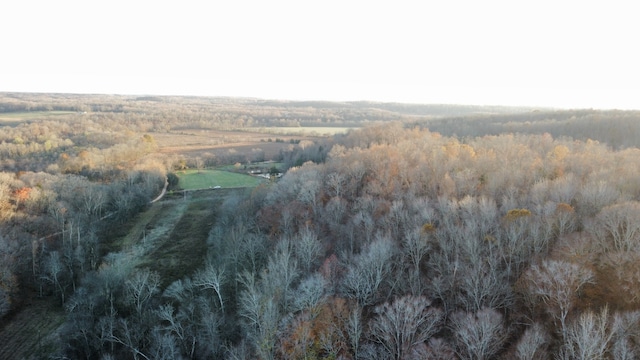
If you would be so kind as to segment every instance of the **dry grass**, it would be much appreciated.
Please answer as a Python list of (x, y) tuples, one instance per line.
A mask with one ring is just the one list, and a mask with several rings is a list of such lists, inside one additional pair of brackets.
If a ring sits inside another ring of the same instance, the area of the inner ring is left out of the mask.
[(186, 131), (171, 133), (151, 133), (159, 147), (159, 152), (165, 154), (176, 154), (191, 158), (198, 156), (218, 156), (227, 155), (231, 153), (243, 154), (249, 157), (257, 151), (263, 151), (266, 158), (272, 158), (282, 150), (288, 149), (291, 145), (288, 141), (292, 139), (296, 140), (309, 139), (309, 137), (299, 136), (284, 137), (285, 142), (269, 142), (268, 140), (273, 139), (273, 135), (261, 133), (232, 131), (196, 130), (184, 130)]
[[(160, 274), (164, 288), (175, 281), (191, 274), (203, 265), (206, 254), (206, 241), (210, 230), (215, 222), (217, 208), (223, 196), (228, 193), (221, 190), (208, 195), (202, 194), (197, 197), (189, 198), (185, 200), (176, 200), (176, 204), (183, 202), (187, 204), (183, 211), (175, 222), (170, 225), (159, 223), (152, 225), (160, 227), (165, 230), (159, 232), (163, 235), (153, 239), (147, 239), (152, 245), (150, 251), (141, 258), (138, 267), (146, 267)], [(172, 207), (167, 207), (163, 212), (171, 218)], [(217, 192), (220, 196), (215, 196)]]
[(338, 134), (343, 134), (354, 128), (348, 127), (257, 127), (255, 128), (248, 128), (249, 131), (265, 134), (283, 135), (294, 136), (321, 136), (319, 137), (332, 136)]

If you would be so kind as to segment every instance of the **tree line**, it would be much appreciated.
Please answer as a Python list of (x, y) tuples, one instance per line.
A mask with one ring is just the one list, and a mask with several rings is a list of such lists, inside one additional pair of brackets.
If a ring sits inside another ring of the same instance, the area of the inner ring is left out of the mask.
[(602, 110), (576, 109), (578, 110), (552, 110), (529, 111), (512, 114), (480, 114), (472, 117), (450, 116), (415, 122), (420, 125), (442, 134), (461, 138), (507, 133), (540, 134), (548, 133), (555, 138), (565, 137), (585, 141), (589, 139), (602, 142), (616, 149), (640, 147), (640, 111)]
[(199, 129), (232, 130), (253, 127), (341, 126), (346, 127), (359, 127), (364, 124), (390, 121), (427, 119), (433, 117), (470, 115), (480, 113), (502, 114), (526, 111), (532, 109), (489, 106), (399, 104), (393, 103), (359, 102), (281, 101), (247, 98), (201, 97), (149, 96), (60, 94), (12, 93), (0, 93), (0, 114), (6, 113), (44, 111), (74, 111), (89, 118), (129, 127), (129, 129), (142, 132)]

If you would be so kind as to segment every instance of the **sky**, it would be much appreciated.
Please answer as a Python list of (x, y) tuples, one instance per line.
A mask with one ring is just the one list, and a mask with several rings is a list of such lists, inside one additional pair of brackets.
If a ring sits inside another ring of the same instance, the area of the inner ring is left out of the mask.
[(497, 0), (467, 1), (253, 0), (197, 1), (97, 0), (19, 0), (0, 3), (0, 91), (121, 94), (232, 96), (271, 99), (348, 101), (363, 100), (392, 102), (634, 109), (640, 109), (640, 50), (637, 38), (640, 30), (635, 3), (630, 1)]

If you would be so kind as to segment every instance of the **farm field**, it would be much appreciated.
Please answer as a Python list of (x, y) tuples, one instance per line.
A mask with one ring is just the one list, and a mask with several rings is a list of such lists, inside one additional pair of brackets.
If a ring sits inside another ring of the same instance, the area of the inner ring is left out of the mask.
[(158, 147), (158, 151), (163, 154), (180, 155), (190, 158), (198, 156), (215, 156), (220, 157), (232, 154), (244, 154), (248, 156), (260, 152), (264, 153), (265, 158), (271, 158), (283, 151), (289, 148), (291, 140), (297, 141), (310, 138), (305, 136), (288, 136), (283, 139), (285, 142), (268, 141), (275, 136), (271, 134), (259, 133), (255, 132), (235, 131), (202, 130), (194, 129), (194, 130), (166, 133), (150, 133), (156, 141)]
[(190, 170), (180, 171), (175, 174), (180, 178), (178, 186), (185, 190), (204, 189), (217, 186), (224, 188), (253, 187), (257, 186), (266, 182), (267, 180), (262, 178), (219, 170), (202, 169), (204, 170)]
[(68, 115), (75, 114), (78, 112), (68, 111), (23, 111), (25, 112), (20, 112), (0, 113), (0, 125), (16, 125), (22, 122), (27, 121), (44, 119), (50, 117)]
[(276, 126), (272, 127), (263, 127), (247, 128), (247, 130), (263, 134), (285, 135), (294, 136), (332, 136), (338, 134), (343, 134), (355, 128), (351, 127), (287, 127), (279, 127)]

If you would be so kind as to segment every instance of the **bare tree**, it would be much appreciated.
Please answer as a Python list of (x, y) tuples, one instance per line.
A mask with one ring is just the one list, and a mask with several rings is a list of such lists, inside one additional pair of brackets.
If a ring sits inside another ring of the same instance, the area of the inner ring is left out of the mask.
[(565, 335), (567, 330), (567, 318), (574, 305), (577, 297), (582, 287), (593, 279), (594, 275), (592, 271), (577, 264), (564, 261), (552, 260), (545, 260), (540, 264), (534, 264), (524, 274), (528, 295), (532, 298), (528, 299), (534, 303), (540, 302), (545, 305), (545, 310), (556, 320), (560, 322), (562, 334)]
[(58, 292), (61, 299), (61, 301), (64, 305), (65, 297), (66, 285), (63, 280), (65, 267), (60, 255), (59, 251), (52, 251), (47, 258), (45, 263), (44, 270), (42, 274), (42, 279), (50, 283), (54, 286), (56, 292)]
[(239, 281), (244, 285), (245, 289), (240, 293), (239, 302), (239, 314), (243, 320), (243, 324), (245, 328), (247, 339), (251, 341), (257, 354), (264, 359), (274, 359), (275, 348), (277, 337), (278, 323), (280, 316), (277, 303), (273, 300), (273, 295), (269, 293), (265, 293), (253, 274), (246, 272), (240, 275)]
[(229, 345), (225, 346), (224, 354), (226, 359), (233, 360), (244, 360), (252, 358), (253, 354), (252, 355), (250, 347), (245, 338), (238, 343), (231, 346)]
[(422, 231), (416, 229), (405, 234), (402, 245), (403, 245), (403, 255), (410, 267), (409, 270), (409, 284), (412, 294), (418, 295), (422, 293), (423, 289), (423, 282), (420, 276), (422, 261), (430, 249), (430, 246), (428, 242), (427, 235)]
[(626, 337), (616, 338), (611, 350), (611, 353), (614, 359), (619, 360), (628, 360), (637, 359), (637, 352), (634, 348), (633, 344)]
[(609, 314), (606, 307), (599, 313), (595, 313), (591, 311), (587, 311), (581, 314), (569, 327), (563, 345), (560, 350), (560, 357), (563, 359), (604, 359), (613, 333), (609, 329)]
[(301, 230), (293, 239), (293, 243), (295, 254), (300, 263), (301, 267), (305, 274), (310, 272), (315, 267), (318, 265), (318, 261), (323, 251), (322, 243), (320, 241), (317, 234), (307, 226)]
[(212, 311), (209, 306), (200, 305), (201, 309), (198, 314), (198, 325), (195, 332), (197, 339), (198, 350), (197, 357), (200, 358), (213, 358), (218, 355), (222, 347), (223, 342), (221, 338), (221, 325), (228, 325), (223, 322), (223, 317), (219, 316), (217, 312)]
[(527, 209), (515, 208), (509, 210), (504, 217), (504, 226), (499, 239), (504, 260), (507, 266), (508, 276), (518, 275), (533, 249), (529, 246), (522, 245), (531, 242), (530, 231), (533, 220), (532, 212)]
[(476, 313), (470, 313), (462, 312), (454, 313), (451, 317), (450, 325), (453, 332), (455, 342), (458, 356), (464, 359), (476, 359), (481, 360), (493, 358), (502, 347), (507, 337), (507, 333), (504, 327), (502, 314), (492, 309), (483, 308)]
[(347, 203), (344, 199), (336, 197), (332, 197), (326, 204), (324, 209), (323, 218), (328, 221), (329, 225), (334, 227), (342, 222), (346, 212), (347, 208)]
[(316, 273), (301, 281), (298, 287), (293, 300), (294, 311), (309, 309), (313, 312), (322, 302), (325, 297), (325, 293), (324, 289), (325, 285), (325, 280), (320, 274)]
[(221, 311), (224, 315), (224, 303), (222, 293), (222, 287), (226, 281), (225, 273), (224, 269), (220, 269), (212, 264), (207, 264), (203, 270), (198, 271), (194, 277), (193, 284), (205, 289), (212, 289), (216, 293), (220, 306)]
[(246, 270), (254, 273), (258, 272), (261, 267), (263, 267), (266, 260), (267, 249), (266, 244), (266, 239), (259, 235), (250, 233), (246, 231), (238, 230), (234, 226), (234, 230), (232, 230), (228, 240), (231, 254), (238, 258), (241, 266), (241, 270)]
[(271, 296), (284, 311), (288, 311), (292, 284), (297, 280), (300, 275), (297, 259), (293, 256), (293, 249), (289, 239), (281, 239), (276, 246), (275, 253), (269, 259), (267, 263), (266, 271), (261, 279), (261, 283), (263, 287), (263, 291), (267, 296)]
[(640, 354), (640, 349), (638, 346), (638, 340), (640, 340), (640, 311), (627, 311), (625, 312), (618, 312), (613, 315), (611, 327), (611, 332), (613, 333), (612, 342), (613, 342), (612, 351), (615, 359), (637, 359)]
[(612, 204), (616, 202), (620, 196), (620, 193), (608, 182), (604, 180), (592, 180), (588, 182), (581, 188), (579, 196), (577, 198), (577, 205), (576, 207), (581, 215), (586, 216), (592, 216), (596, 214), (604, 207)]
[(444, 360), (450, 360), (458, 358), (454, 350), (444, 339), (440, 338), (430, 338), (427, 345), (424, 349), (422, 349), (416, 352), (415, 356), (411, 357), (417, 359)]
[(346, 175), (341, 172), (332, 172), (327, 176), (326, 183), (331, 195), (337, 198), (341, 198), (343, 194), (343, 189), (347, 180)]
[(149, 300), (160, 291), (160, 277), (158, 273), (147, 269), (142, 269), (133, 272), (129, 278), (125, 282), (125, 291), (128, 301), (133, 304), (137, 314), (140, 316)]
[(349, 316), (347, 320), (347, 332), (348, 342), (354, 355), (354, 359), (359, 359), (359, 352), (361, 339), (363, 335), (363, 329), (362, 308), (356, 304), (349, 313)]
[(443, 313), (440, 309), (431, 307), (431, 302), (423, 296), (404, 296), (390, 303), (386, 303), (375, 308), (376, 317), (371, 322), (370, 334), (375, 341), (381, 344), (386, 351), (395, 359), (399, 360), (407, 357), (413, 349), (425, 342), (438, 331), (442, 323)]
[(101, 215), (102, 209), (105, 205), (107, 200), (106, 191), (103, 185), (93, 184), (87, 184), (87, 185), (78, 190), (78, 197), (81, 205), (80, 209), (85, 215), (90, 217), (93, 216), (100, 217)]
[(362, 252), (354, 258), (348, 269), (342, 284), (343, 291), (347, 296), (355, 298), (361, 306), (366, 306), (374, 304), (380, 288), (392, 271), (392, 259), (394, 255), (394, 249), (391, 240), (385, 237), (379, 237), (368, 245)]
[(508, 308), (512, 305), (514, 298), (511, 287), (505, 272), (500, 269), (500, 264), (497, 257), (489, 255), (485, 259), (474, 264), (465, 264), (461, 269), (459, 301), (467, 311), (475, 312), (484, 307), (494, 308)]
[(320, 180), (320, 176), (316, 165), (306, 164), (296, 171), (297, 179), (299, 183), (297, 187), (297, 200), (311, 207), (311, 208), (315, 214), (317, 212), (318, 200), (318, 195), (322, 188)]
[(562, 235), (573, 232), (575, 230), (577, 221), (574, 209), (572, 206), (566, 203), (559, 203), (556, 207), (554, 215), (555, 215), (557, 230), (558, 235)]
[(143, 352), (143, 341), (145, 337), (142, 329), (134, 324), (130, 324), (130, 321), (124, 318), (120, 318), (117, 324), (117, 332), (110, 337), (109, 341), (120, 344), (129, 350), (135, 360), (141, 359), (141, 357), (147, 360), (151, 360), (150, 356)]
[(171, 300), (179, 303), (188, 302), (197, 296), (197, 288), (189, 277), (184, 279), (180, 279), (175, 281), (165, 288), (162, 296)]
[(170, 304), (161, 305), (156, 314), (162, 325), (155, 328), (165, 334), (170, 334), (174, 342), (180, 346), (184, 354), (191, 358), (194, 356), (197, 344), (198, 336), (197, 325), (200, 319), (199, 318), (196, 305), (193, 302), (181, 305), (177, 310)]
[(611, 243), (613, 249), (620, 251), (630, 251), (640, 249), (640, 202), (633, 201), (609, 206), (602, 209), (598, 214), (595, 221), (592, 226), (591, 232), (600, 239)]
[(162, 331), (158, 328), (154, 328), (150, 335), (150, 339), (151, 343), (149, 353), (150, 351), (150, 358), (157, 360), (179, 360), (184, 358), (181, 355), (180, 350), (175, 337), (173, 334)]
[[(361, 243), (369, 244), (374, 237), (374, 233), (376, 226), (374, 219), (372, 215), (374, 209), (365, 209), (367, 208), (359, 210), (351, 219), (351, 223), (352, 222), (357, 232), (356, 234), (359, 238), (363, 240)], [(352, 246), (353, 251), (357, 251), (356, 247)], [(370, 202), (368, 201), (362, 201), (365, 202)]]
[(516, 358), (520, 360), (544, 360), (549, 358), (549, 354), (547, 349), (550, 339), (549, 335), (540, 323), (535, 323), (528, 327), (516, 345)]

